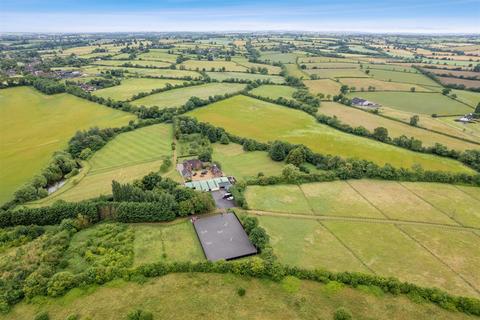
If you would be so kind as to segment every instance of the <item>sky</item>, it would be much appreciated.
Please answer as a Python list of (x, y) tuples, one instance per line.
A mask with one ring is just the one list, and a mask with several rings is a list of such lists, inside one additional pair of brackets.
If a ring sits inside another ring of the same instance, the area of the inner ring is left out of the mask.
[(298, 0), (293, 1), (277, 0), (221, 0), (89, 0), (0, 0), (0, 32), (137, 32), (154, 31), (159, 32), (180, 31), (293, 31), (340, 32), (401, 33), (480, 33), (480, 0), (363, 0), (324, 1)]

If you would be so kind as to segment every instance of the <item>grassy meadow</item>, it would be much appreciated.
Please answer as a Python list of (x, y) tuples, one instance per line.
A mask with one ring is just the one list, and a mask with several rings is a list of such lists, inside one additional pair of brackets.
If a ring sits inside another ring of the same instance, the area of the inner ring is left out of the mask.
[(167, 84), (176, 85), (185, 82), (181, 80), (164, 79), (142, 78), (128, 78), (122, 80), (120, 85), (98, 90), (93, 93), (94, 95), (105, 98), (110, 98), (114, 100), (123, 101), (130, 99), (132, 96), (141, 92), (149, 92), (154, 89), (164, 88)]
[(311, 75), (315, 75), (319, 78), (346, 78), (357, 77), (361, 78), (362, 77), (369, 77), (362, 70), (358, 69), (349, 69), (333, 68), (329, 69), (325, 68), (326, 69), (309, 69), (305, 70), (306, 72), (307, 73)]
[(171, 145), (173, 135), (171, 126), (164, 124), (159, 124), (146, 127), (129, 132), (120, 134), (116, 137), (100, 150), (96, 152), (88, 162), (85, 172), (81, 172), (79, 176), (71, 178), (68, 183), (56, 192), (45, 198), (32, 203), (33, 206), (50, 204), (59, 199), (70, 201), (78, 201), (112, 193), (111, 192), (111, 181), (115, 180), (122, 183), (126, 183), (142, 177), (152, 171), (158, 171), (164, 159), (172, 156)]
[(240, 65), (232, 61), (224, 61), (220, 60), (212, 61), (200, 60), (188, 60), (179, 65), (184, 67), (188, 70), (211, 71), (222, 71), (243, 72), (247, 72), (248, 68)]
[(470, 107), (453, 99), (447, 97), (439, 93), (423, 93), (401, 92), (355, 92), (348, 95), (350, 98), (357, 97), (363, 98), (380, 104), (392, 108), (412, 113), (447, 115), (456, 115), (468, 113), (474, 110)]
[(343, 78), (339, 80), (342, 84), (346, 85), (350, 88), (354, 87), (355, 89), (351, 91), (368, 91), (369, 87), (374, 87), (376, 91), (409, 91), (414, 87), (416, 92), (431, 92), (431, 90), (421, 86), (413, 84), (394, 82), (384, 81), (376, 79), (370, 78)]
[(433, 87), (441, 87), (435, 81), (421, 74), (409, 72), (404, 72), (387, 70), (375, 69), (370, 69), (369, 75), (376, 79), (384, 81), (400, 82), (413, 84), (422, 85)]
[(159, 68), (168, 68), (171, 64), (171, 63), (160, 61), (138, 60), (99, 60), (92, 63), (96, 65), (109, 66), (122, 66), (126, 64), (130, 64), (136, 66), (148, 67)]
[(346, 157), (356, 157), (373, 161), (381, 165), (389, 162), (392, 166), (409, 168), (415, 164), (421, 164), (425, 169), (438, 170), (445, 170), (457, 172), (473, 172), (457, 161), (426, 154), (421, 154), (341, 132), (325, 125), (318, 124), (314, 118), (303, 112), (280, 106), (244, 96), (236, 96), (231, 98), (214, 103), (206, 107), (194, 110), (188, 114), (197, 118), (201, 121), (225, 128), (230, 133), (266, 142), (270, 141), (279, 140), (300, 144), (304, 144), (316, 152), (338, 155)]
[(297, 89), (293, 87), (282, 85), (262, 85), (250, 91), (253, 94), (259, 96), (273, 99), (277, 99), (281, 97), (287, 99), (293, 99), (293, 93), (298, 90)]
[[(404, 135), (418, 139), (422, 141), (424, 146), (432, 146), (436, 143), (440, 143), (451, 149), (463, 151), (469, 149), (473, 149), (480, 148), (480, 145), (457, 139), (433, 132), (418, 128), (393, 120), (360, 110), (356, 108), (350, 107), (334, 102), (323, 102), (318, 111), (319, 114), (324, 114), (332, 117), (335, 116), (342, 122), (350, 125), (353, 127), (363, 126), (372, 132), (377, 127), (387, 127), (390, 137), (397, 137)], [(422, 120), (419, 124), (422, 125)]]
[(67, 94), (45, 95), (29, 87), (18, 87), (0, 90), (0, 150), (0, 161), (2, 169), (0, 173), (0, 204), (10, 199), (16, 190), (38, 173), (48, 164), (54, 152), (65, 148), (69, 139), (74, 135), (76, 131), (96, 126), (101, 127), (117, 127), (125, 125), (131, 120), (137, 119), (134, 115), (102, 106)]
[(254, 73), (236, 72), (207, 72), (206, 74), (212, 79), (216, 80), (221, 81), (228, 79), (232, 79), (251, 80), (251, 81), (258, 80), (268, 80), (273, 83), (280, 84), (285, 82), (285, 79), (283, 77), (276, 75), (265, 75), (257, 73), (253, 74)]
[(183, 88), (175, 89), (155, 94), (139, 99), (133, 101), (132, 104), (139, 106), (145, 106), (149, 107), (156, 106), (160, 108), (173, 107), (179, 107), (186, 103), (190, 98), (194, 96), (199, 98), (206, 99), (210, 96), (221, 95), (228, 93), (234, 93), (240, 91), (245, 88), (245, 84), (219, 83), (210, 83)]
[(119, 67), (105, 66), (86, 66), (81, 68), (84, 72), (90, 75), (94, 75), (103, 72), (115, 69), (116, 70), (120, 69), (124, 71), (126, 76), (132, 75), (139, 76), (155, 77), (174, 78), (181, 78), (190, 77), (193, 79), (199, 79), (202, 77), (198, 72), (186, 70), (158, 69), (148, 68)]
[(318, 94), (320, 93), (326, 96), (328, 95), (333, 96), (339, 94), (341, 85), (339, 82), (334, 81), (330, 79), (318, 79), (316, 80), (304, 80), (303, 82), (308, 89), (312, 94)]

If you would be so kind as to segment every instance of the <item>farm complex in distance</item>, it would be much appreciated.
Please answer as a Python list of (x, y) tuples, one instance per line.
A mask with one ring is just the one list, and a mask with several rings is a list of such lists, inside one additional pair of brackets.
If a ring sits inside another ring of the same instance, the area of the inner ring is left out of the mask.
[[(251, 31), (230, 32), (0, 33), (0, 319), (207, 319), (471, 319), (480, 316), (480, 37), (473, 34), (441, 35)], [(119, 0), (118, 5), (138, 14), (142, 1), (127, 4)], [(208, 17), (209, 13), (194, 7), (190, 14)], [(212, 26), (227, 13), (216, 10)], [(175, 17), (176, 2), (172, 7), (161, 7)], [(156, 24), (147, 17), (143, 31)], [(309, 11), (300, 4), (291, 14)], [(260, 12), (279, 11), (282, 4)], [(98, 15), (85, 13), (85, 22)], [(110, 28), (126, 22), (119, 18)]]

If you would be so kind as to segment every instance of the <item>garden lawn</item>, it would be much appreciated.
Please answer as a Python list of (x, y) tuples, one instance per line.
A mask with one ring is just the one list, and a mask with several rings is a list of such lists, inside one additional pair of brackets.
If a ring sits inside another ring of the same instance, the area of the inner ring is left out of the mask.
[(0, 90), (0, 204), (10, 199), (15, 191), (41, 171), (49, 162), (54, 152), (66, 148), (68, 140), (74, 135), (76, 131), (96, 126), (103, 128), (108, 127), (119, 127), (125, 125), (130, 121), (137, 118), (133, 115), (113, 109), (67, 94), (45, 95), (29, 87), (18, 87)]
[(220, 83), (210, 83), (183, 88), (175, 89), (155, 94), (133, 101), (132, 104), (139, 106), (145, 106), (149, 107), (156, 106), (160, 108), (175, 107), (179, 107), (183, 105), (192, 97), (197, 97), (202, 99), (206, 99), (210, 96), (221, 95), (238, 92), (244, 89), (246, 85), (244, 84)]
[(358, 97), (366, 99), (382, 105), (403, 111), (414, 113), (418, 113), (430, 115), (432, 114), (445, 115), (459, 115), (472, 112), (472, 108), (464, 104), (438, 93), (428, 93), (396, 92), (357, 92), (348, 94), (348, 98)]
[(217, 144), (213, 144), (213, 160), (220, 163), (224, 173), (229, 176), (234, 176), (237, 180), (242, 179), (255, 178), (260, 172), (267, 176), (280, 175), (284, 165), (284, 162), (278, 162), (274, 161), (269, 157), (267, 152), (257, 151), (248, 152), (244, 151), (241, 145), (231, 143), (227, 145)]
[(236, 96), (192, 111), (188, 113), (201, 121), (225, 128), (230, 133), (244, 137), (255, 139), (263, 142), (279, 140), (297, 144), (303, 144), (315, 151), (320, 153), (337, 155), (345, 157), (354, 157), (369, 160), (381, 165), (388, 163), (396, 167), (410, 168), (416, 163), (427, 169), (460, 172), (473, 172), (472, 170), (451, 159), (437, 157), (432, 155), (418, 153), (385, 144), (369, 139), (347, 134), (316, 122), (314, 118), (306, 113), (244, 96)]
[(322, 223), (360, 259), (378, 275), (396, 277), (404, 281), (412, 282), (423, 286), (440, 288), (454, 294), (469, 296), (478, 296), (477, 292), (473, 289), (459, 276), (445, 265), (419, 244), (413, 240), (400, 229), (394, 225), (332, 221)]
[(260, 226), (264, 228), (270, 237), (270, 242), (276, 255), (281, 263), (294, 266), (311, 269), (320, 268), (335, 271), (345, 271), (371, 273), (366, 267), (326, 229), (319, 223), (315, 220), (307, 219), (284, 217), (260, 216), (258, 218)]
[(277, 99), (281, 97), (287, 99), (291, 100), (293, 99), (292, 94), (297, 91), (297, 89), (293, 87), (282, 85), (262, 85), (258, 87), (249, 92), (255, 95), (273, 99)]
[(285, 82), (285, 79), (283, 77), (276, 75), (265, 75), (257, 73), (253, 74), (254, 73), (234, 72), (207, 72), (206, 74), (212, 79), (220, 81), (223, 81), (227, 79), (233, 79), (248, 80), (252, 81), (257, 80), (268, 80), (273, 83), (280, 84)]
[[(297, 281), (292, 277), (289, 281), (276, 282), (260, 279), (254, 279), (226, 274), (185, 273), (168, 275), (149, 280), (145, 283), (126, 282), (121, 280), (113, 281), (101, 287), (91, 287), (71, 290), (66, 296), (58, 298), (41, 298), (29, 303), (22, 302), (6, 315), (0, 315), (0, 319), (33, 319), (38, 312), (47, 311), (51, 319), (65, 319), (72, 314), (78, 314), (81, 319), (92, 319), (115, 320), (126, 318), (129, 312), (139, 309), (152, 312), (154, 319), (161, 319), (168, 315), (178, 319), (191, 320), (207, 317), (214, 320), (221, 319), (243, 320), (248, 319), (283, 320), (302, 319), (332, 319), (336, 308), (345, 307), (358, 319), (401, 320), (407, 319), (466, 320), (472, 317), (458, 312), (449, 311), (428, 303), (416, 303), (403, 296), (384, 295), (373, 294), (375, 288), (362, 287), (355, 289), (342, 286), (334, 282), (327, 285), (306, 281)], [(237, 292), (240, 288), (244, 288), (246, 293), (244, 297), (240, 297)], [(295, 286), (286, 286), (292, 282)]]
[[(395, 138), (404, 135), (408, 137), (413, 137), (423, 142), (423, 146), (433, 146), (437, 143), (441, 143), (451, 149), (463, 151), (469, 149), (473, 149), (480, 148), (480, 145), (468, 142), (440, 134), (415, 127), (408, 124), (382, 117), (353, 107), (349, 107), (335, 102), (323, 102), (318, 110), (318, 114), (323, 114), (332, 117), (336, 116), (342, 123), (346, 123), (353, 127), (357, 127), (362, 126), (372, 132), (378, 127), (383, 127), (387, 129), (390, 137)], [(422, 120), (420, 120), (419, 125), (423, 125)]]
[(135, 230), (134, 251), (134, 266), (150, 263), (162, 262), (189, 261), (201, 261), (205, 259), (202, 249), (192, 224), (189, 219), (166, 224), (135, 224), (130, 226)]
[(51, 195), (34, 203), (35, 204), (48, 204), (60, 199), (71, 201), (77, 201), (97, 197), (101, 195), (111, 194), (111, 184), (113, 180), (123, 183), (131, 182), (135, 179), (141, 178), (150, 172), (154, 171), (158, 171), (164, 159), (172, 156), (171, 145), (173, 135), (171, 126), (164, 124), (157, 124), (121, 134), (116, 137), (101, 149), (94, 154), (92, 158), (88, 161), (88, 169), (85, 167), (85, 173), (81, 172), (78, 177), (72, 177), (67, 184)]
[(123, 101), (130, 99), (132, 96), (141, 92), (149, 92), (153, 89), (157, 89), (164, 88), (167, 84), (176, 85), (185, 82), (181, 80), (164, 79), (142, 78), (127, 78), (122, 80), (120, 85), (107, 88), (95, 91), (93, 94), (100, 97), (106, 98), (110, 98), (114, 100)]

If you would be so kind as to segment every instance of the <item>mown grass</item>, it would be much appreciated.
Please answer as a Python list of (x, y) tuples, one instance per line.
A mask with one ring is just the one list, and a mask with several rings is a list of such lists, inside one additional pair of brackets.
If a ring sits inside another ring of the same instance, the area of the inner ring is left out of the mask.
[[(324, 114), (332, 117), (335, 116), (342, 122), (350, 125), (354, 127), (362, 126), (373, 132), (376, 127), (384, 127), (388, 130), (389, 134), (392, 138), (398, 137), (402, 135), (409, 137), (413, 137), (422, 141), (424, 146), (432, 146), (436, 143), (440, 143), (451, 149), (463, 151), (463, 150), (480, 148), (480, 145), (468, 142), (450, 137), (430, 131), (414, 127), (408, 124), (399, 122), (354, 108), (333, 102), (323, 102), (318, 110), (318, 114)], [(423, 124), (421, 119), (419, 125)]]
[(102, 106), (67, 94), (60, 94), (47, 96), (27, 86), (0, 90), (0, 161), (1, 165), (0, 176), (0, 204), (12, 197), (14, 191), (30, 180), (34, 175), (40, 173), (41, 169), (47, 165), (55, 151), (64, 149), (68, 141), (77, 130), (86, 129), (94, 126), (105, 127), (117, 127), (125, 125), (131, 120), (137, 119), (133, 115)]
[(271, 160), (267, 153), (261, 151), (245, 152), (241, 145), (230, 143), (229, 145), (215, 144), (213, 146), (213, 160), (220, 163), (223, 171), (226, 175), (233, 176), (237, 179), (247, 179), (256, 177), (260, 172), (267, 176), (277, 175), (281, 174), (284, 163)]
[[(18, 305), (8, 315), (0, 315), (0, 319), (32, 319), (39, 311), (47, 311), (52, 319), (63, 319), (72, 314), (78, 314), (81, 319), (95, 319), (114, 320), (126, 318), (127, 314), (133, 310), (140, 309), (154, 313), (154, 319), (169, 318), (192, 320), (204, 317), (211, 319), (273, 319), (278, 320), (289, 319), (331, 319), (335, 310), (340, 307), (348, 308), (356, 319), (365, 319), (369, 318), (391, 320), (416, 319), (427, 319), (450, 320), (471, 319), (468, 315), (444, 310), (432, 304), (417, 304), (403, 296), (375, 295), (364, 289), (360, 290), (346, 287), (326, 285), (307, 281), (300, 281), (295, 290), (286, 290), (284, 282), (278, 283), (266, 280), (252, 279), (229, 275), (211, 274), (172, 274), (162, 277), (153, 279), (143, 284), (120, 281), (114, 281), (102, 287), (92, 287), (72, 290), (65, 297), (41, 299), (29, 304), (24, 302)], [(238, 288), (244, 288), (247, 294), (241, 298), (237, 293)]]
[(201, 121), (208, 122), (224, 128), (229, 132), (241, 136), (256, 139), (264, 142), (278, 140), (305, 145), (316, 152), (370, 160), (381, 165), (388, 163), (396, 167), (410, 168), (417, 163), (426, 169), (435, 170), (442, 170), (458, 172), (472, 172), (472, 170), (453, 160), (414, 152), (341, 132), (325, 125), (318, 124), (314, 118), (303, 112), (291, 109), (244, 96), (236, 96), (225, 100), (217, 102), (205, 107), (196, 109), (188, 114), (197, 118)]
[(141, 78), (128, 78), (122, 80), (120, 85), (95, 91), (94, 95), (105, 98), (109, 98), (120, 101), (124, 101), (131, 98), (132, 96), (141, 92), (149, 92), (153, 89), (157, 89), (164, 88), (167, 84), (176, 85), (185, 82), (181, 80), (163, 79)]
[(285, 217), (280, 217), (258, 216), (260, 226), (264, 227), (270, 237), (270, 242), (276, 255), (281, 263), (306, 268), (321, 268), (336, 271), (353, 271), (369, 273), (371, 272), (327, 230), (321, 224), (314, 220)]
[(134, 265), (137, 266), (142, 264), (159, 262), (190, 261), (200, 261), (205, 259), (201, 246), (195, 233), (192, 223), (188, 220), (167, 224), (136, 224), (131, 226), (135, 232), (134, 249)]
[(200, 85), (183, 88), (175, 89), (155, 94), (133, 101), (132, 104), (139, 106), (157, 106), (160, 108), (173, 107), (177, 107), (181, 106), (187, 102), (189, 98), (194, 96), (200, 98), (205, 99), (210, 96), (221, 95), (228, 93), (234, 93), (240, 91), (245, 88), (245, 84), (219, 83), (209, 83)]
[(355, 92), (348, 95), (350, 98), (359, 97), (381, 104), (381, 105), (408, 112), (425, 114), (429, 115), (433, 114), (446, 115), (453, 115), (464, 114), (472, 111), (471, 108), (464, 104), (449, 98), (439, 93), (422, 93), (400, 92)]
[(264, 97), (273, 99), (277, 99), (281, 97), (287, 99), (293, 99), (292, 95), (297, 89), (293, 87), (282, 85), (262, 85), (250, 91), (252, 94)]
[[(456, 294), (471, 296), (478, 296), (477, 292), (473, 289), (459, 276), (421, 246), (406, 235), (394, 225), (384, 224), (329, 221), (322, 223), (332, 232), (368, 266), (378, 274), (386, 276), (395, 276), (402, 280), (430, 287), (435, 286)], [(428, 230), (424, 231), (428, 234)]]
[(285, 82), (285, 79), (283, 77), (275, 75), (265, 75), (257, 73), (253, 74), (254, 73), (234, 72), (207, 72), (207, 75), (211, 78), (216, 80), (221, 81), (228, 79), (232, 79), (250, 80), (254, 81), (255, 80), (268, 80), (274, 83), (280, 84)]
[(118, 135), (104, 147), (93, 155), (88, 164), (89, 169), (85, 176), (81, 174), (77, 177), (72, 177), (68, 184), (46, 198), (35, 202), (36, 205), (40, 204), (45, 205), (60, 199), (71, 201), (77, 201), (111, 193), (111, 181), (115, 180), (122, 183), (130, 182), (135, 179), (140, 178), (152, 171), (158, 171), (164, 159), (172, 156), (171, 146), (172, 138), (172, 131), (171, 126), (163, 124), (159, 124), (146, 127)]

